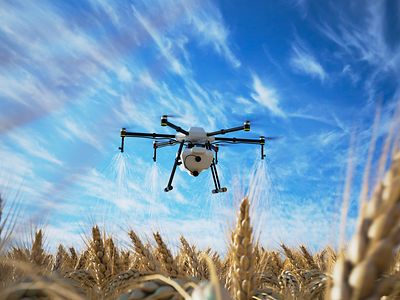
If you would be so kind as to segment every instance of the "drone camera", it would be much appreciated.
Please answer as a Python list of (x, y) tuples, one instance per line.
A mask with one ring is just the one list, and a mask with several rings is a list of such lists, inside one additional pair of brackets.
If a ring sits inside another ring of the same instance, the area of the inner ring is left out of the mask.
[(244, 131), (250, 131), (250, 121), (245, 121), (244, 124)]
[(195, 178), (196, 177), (199, 175), (199, 172), (197, 171), (193, 171), (192, 174)]
[(163, 115), (161, 118), (161, 126), (167, 126), (167, 121), (168, 123), (167, 116), (168, 115)]

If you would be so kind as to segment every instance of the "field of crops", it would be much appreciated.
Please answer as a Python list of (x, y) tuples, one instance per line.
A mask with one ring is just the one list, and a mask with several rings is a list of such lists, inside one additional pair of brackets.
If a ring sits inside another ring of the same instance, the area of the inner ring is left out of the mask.
[(81, 251), (59, 245), (57, 253), (48, 253), (45, 249), (43, 231), (37, 230), (31, 245), (24, 247), (8, 246), (7, 237), (10, 232), (5, 230), (8, 220), (5, 215), (0, 222), (2, 232), (0, 244), (1, 253), (0, 270), (0, 299), (157, 299), (233, 299), (237, 300), (258, 299), (400, 299), (400, 256), (397, 251), (400, 240), (400, 152), (392, 158), (391, 166), (383, 180), (375, 187), (372, 198), (364, 203), (359, 217), (356, 231), (345, 251), (338, 252), (328, 246), (318, 253), (311, 253), (303, 244), (296, 248), (290, 248), (282, 244), (280, 249), (270, 250), (263, 247), (263, 241), (255, 241), (250, 214), (251, 199), (244, 198), (241, 203), (235, 228), (231, 231), (230, 244), (226, 255), (222, 256), (211, 248), (201, 249), (189, 243), (182, 235), (178, 253), (173, 253), (158, 232), (153, 233), (153, 240), (141, 238), (139, 232), (129, 231), (130, 247), (124, 248), (118, 246), (112, 237), (97, 226), (92, 226), (91, 237), (86, 240), (86, 248)]

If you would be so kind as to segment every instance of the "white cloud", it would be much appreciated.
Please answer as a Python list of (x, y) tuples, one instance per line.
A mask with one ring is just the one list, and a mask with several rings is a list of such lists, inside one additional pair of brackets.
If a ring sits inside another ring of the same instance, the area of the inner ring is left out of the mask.
[(65, 118), (57, 129), (61, 135), (72, 140), (77, 139), (84, 143), (86, 143), (92, 146), (101, 152), (103, 150), (103, 146), (100, 141), (96, 138), (94, 134), (89, 132), (87, 126), (82, 123), (78, 121), (73, 120), (70, 118)]
[(274, 115), (281, 117), (285, 117), (285, 114), (279, 106), (280, 102), (277, 95), (276, 91), (272, 88), (265, 86), (257, 75), (253, 75), (253, 93), (251, 93), (251, 97), (260, 104), (265, 107)]
[(110, 19), (113, 24), (118, 27), (124, 25), (122, 24), (121, 19), (118, 12), (108, 0), (90, 0), (91, 4), (97, 9), (99, 10), (103, 10)]
[(243, 112), (247, 115), (253, 114), (256, 110), (256, 107), (255, 103), (243, 97), (237, 97), (235, 100), (237, 104), (238, 105), (233, 106), (232, 108), (232, 112), (234, 113), (241, 114), (239, 115), (243, 114)]
[(354, 59), (365, 61), (377, 68), (378, 71), (393, 71), (398, 75), (400, 72), (400, 52), (396, 49), (391, 49), (385, 40), (384, 30), (384, 26), (387, 21), (385, 14), (385, 3), (378, 1), (367, 1), (363, 4), (365, 8), (361, 22), (354, 20), (352, 16), (344, 14), (342, 11), (337, 11), (338, 21), (331, 25), (324, 22), (317, 27), (324, 36), (339, 46), (342, 53), (349, 55)]
[(298, 72), (318, 78), (323, 82), (327, 77), (326, 71), (324, 69), (311, 52), (306, 48), (302, 42), (297, 42), (292, 45), (292, 55), (290, 59), (290, 63), (294, 70)]
[(56, 252), (59, 244), (61, 244), (65, 247), (73, 247), (78, 251), (84, 247), (83, 229), (78, 225), (71, 222), (65, 222), (55, 225), (49, 225), (45, 226), (44, 231), (44, 235), (49, 243), (50, 251)]
[(348, 76), (355, 85), (360, 80), (360, 76), (355, 72), (351, 66), (347, 64), (347, 65), (344, 66), (342, 70), (342, 75), (344, 76)]
[(7, 188), (11, 183), (12, 187), (11, 188), (17, 190), (21, 187), (22, 182), (24, 178), (30, 178), (34, 177), (33, 163), (24, 157), (9, 148), (4, 146), (0, 146), (0, 157), (8, 159), (2, 159), (0, 163), (0, 184), (3, 188)]
[(185, 61), (189, 63), (189, 56), (185, 46), (192, 39), (202, 45), (212, 47), (218, 55), (222, 56), (232, 67), (236, 68), (240, 67), (241, 63), (231, 48), (230, 37), (229, 31), (218, 8), (211, 1), (183, 1), (179, 3), (175, 1), (162, 0), (162, 1), (143, 2), (145, 9), (138, 10), (139, 4), (133, 8), (134, 14), (140, 23), (155, 42), (176, 73), (181, 75), (187, 70), (178, 59), (178, 53), (182, 56)]
[(31, 201), (35, 198), (37, 205), (41, 198), (48, 190), (50, 183), (39, 176), (37, 166), (28, 155), (23, 155), (14, 149), (4, 146), (0, 144), (0, 157), (5, 158), (0, 161), (0, 191), (4, 193), (5, 192), (14, 193), (26, 204), (24, 201)]
[[(135, 163), (131, 164), (132, 158), (124, 154), (117, 154), (111, 163), (110, 172), (101, 172), (95, 169), (90, 169), (79, 177), (76, 183), (80, 190), (80, 197), (84, 196), (99, 200), (103, 203), (108, 203), (121, 212), (128, 214), (135, 211), (139, 211), (143, 212), (141, 219), (147, 213), (158, 215), (163, 214), (168, 216), (169, 208), (163, 203), (156, 196), (161, 189), (159, 177), (155, 173), (154, 169), (148, 168), (148, 164), (143, 164), (140, 160), (134, 159)], [(151, 183), (156, 186), (148, 185), (144, 185), (143, 182), (148, 182), (148, 176), (153, 176), (154, 182)], [(136, 172), (132, 173), (133, 164)], [(153, 173), (152, 175), (146, 173)], [(168, 178), (164, 176), (161, 178)]]
[(169, 63), (173, 71), (179, 75), (184, 75), (188, 72), (181, 63), (174, 55), (171, 50), (170, 43), (169, 39), (165, 38), (156, 28), (154, 28), (150, 20), (149, 20), (143, 15), (132, 5), (132, 9), (135, 16), (139, 22), (154, 41), (160, 50), (163, 55)]
[(303, 19), (307, 17), (308, 11), (308, 0), (290, 0), (290, 1), (299, 11)]
[[(72, 20), (66, 19), (49, 6), (43, 5), (39, 6), (31, 4), (25, 2), (19, 6), (14, 1), (12, 5), (4, 3), (0, 12), (1, 23), (0, 31), (4, 36), (4, 40), (9, 41), (8, 65), (0, 65), (0, 97), (8, 101), (6, 108), (10, 113), (0, 115), (0, 132), (20, 126), (59, 110), (63, 110), (65, 103), (82, 103), (82, 94), (102, 91), (113, 92), (109, 83), (114, 75), (123, 83), (129, 82), (132, 77), (127, 67), (118, 60), (122, 58), (119, 54), (120, 48), (115, 43), (96, 40), (86, 31), (78, 26), (71, 26)], [(126, 35), (124, 43), (132, 43), (132, 35)], [(13, 73), (9, 71), (9, 65), (13, 65)], [(51, 26), (52, 30), (48, 30)]]
[(35, 156), (51, 163), (61, 166), (63, 165), (62, 161), (56, 158), (56, 156), (50, 153), (43, 145), (48, 144), (39, 137), (31, 133), (27, 135), (26, 131), (11, 132), (7, 135), (13, 142), (13, 143), (18, 145), (27, 153), (33, 156)]
[(326, 146), (332, 146), (332, 144), (338, 145), (342, 142), (348, 140), (343, 132), (331, 131), (327, 131), (319, 134), (314, 137), (316, 144), (317, 147)]
[(201, 38), (203, 43), (213, 45), (214, 49), (236, 68), (240, 67), (241, 63), (230, 48), (229, 41), (229, 31), (224, 23), (220, 12), (213, 4), (207, 1), (184, 1), (183, 4), (190, 23), (192, 23), (197, 33)]
[(117, 72), (117, 75), (119, 79), (121, 82), (128, 83), (132, 81), (132, 75), (126, 66), (122, 66)]

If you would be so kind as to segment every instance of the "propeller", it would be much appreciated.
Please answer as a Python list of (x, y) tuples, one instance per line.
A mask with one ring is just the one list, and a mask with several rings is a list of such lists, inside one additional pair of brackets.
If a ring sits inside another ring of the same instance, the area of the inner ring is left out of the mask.
[(245, 121), (249, 121), (252, 127), (256, 126), (258, 127), (263, 125), (266, 124), (267, 120), (266, 122), (267, 118), (264, 116), (260, 115), (256, 115), (252, 114), (254, 115), (247, 115), (243, 116), (243, 115), (233, 117), (233, 119), (235, 123), (241, 123)]
[(281, 136), (275, 136), (271, 137), (262, 137), (266, 140), (278, 140), (284, 138)]
[(183, 116), (176, 114), (162, 114), (164, 115), (160, 115), (160, 119), (161, 117), (174, 118), (180, 118)]

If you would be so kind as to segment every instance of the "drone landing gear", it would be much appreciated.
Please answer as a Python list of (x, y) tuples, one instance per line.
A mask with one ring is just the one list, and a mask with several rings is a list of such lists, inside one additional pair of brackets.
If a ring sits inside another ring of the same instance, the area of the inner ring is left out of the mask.
[(215, 162), (214, 158), (213, 161), (210, 167), (211, 169), (212, 174), (215, 187), (216, 188), (212, 190), (213, 195), (214, 194), (222, 192), (226, 192), (228, 188), (224, 187), (221, 188), (221, 187), (218, 175), (217, 170), (215, 163)]
[(175, 173), (177, 166), (181, 164), (180, 158), (184, 144), (184, 142), (183, 140), (180, 144), (174, 164), (172, 170), (167, 186), (164, 190), (166, 192), (168, 192), (172, 190), (173, 188), (172, 183)]

